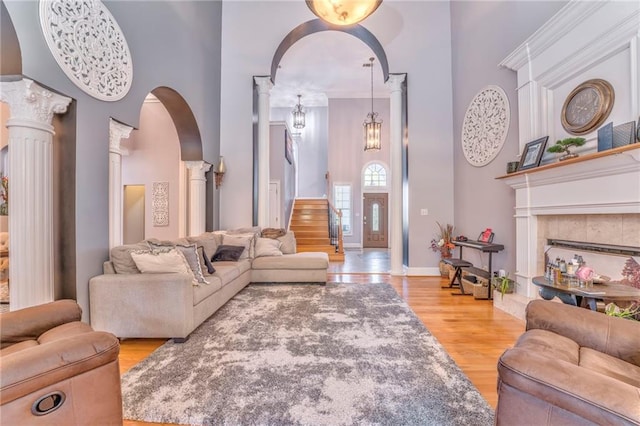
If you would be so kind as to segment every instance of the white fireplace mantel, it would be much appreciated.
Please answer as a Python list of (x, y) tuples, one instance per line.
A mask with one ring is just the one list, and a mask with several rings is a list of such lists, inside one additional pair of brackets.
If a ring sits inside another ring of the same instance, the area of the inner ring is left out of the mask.
[[(517, 72), (517, 83), (519, 127), (519, 144), (522, 150), (526, 143), (545, 136), (549, 137), (550, 144), (557, 140), (570, 136), (561, 124), (560, 115), (564, 101), (568, 95), (579, 83), (592, 78), (606, 79), (615, 89), (615, 102), (607, 122), (612, 121), (615, 125), (638, 119), (640, 112), (640, 2), (622, 2), (612, 1), (590, 2), (572, 0), (501, 62), (500, 66)], [(496, 305), (520, 318), (524, 318), (524, 308), (529, 300), (537, 297), (537, 287), (532, 284), (532, 278), (540, 273), (540, 257), (544, 256), (544, 248), (538, 234), (538, 219), (547, 215), (576, 215), (640, 213), (640, 143), (603, 152), (597, 152), (597, 131), (584, 135), (587, 143), (577, 151), (581, 156), (558, 164), (555, 154), (545, 153), (540, 167), (499, 178), (515, 189), (516, 255), (516, 279), (518, 287), (512, 306), (495, 299)]]

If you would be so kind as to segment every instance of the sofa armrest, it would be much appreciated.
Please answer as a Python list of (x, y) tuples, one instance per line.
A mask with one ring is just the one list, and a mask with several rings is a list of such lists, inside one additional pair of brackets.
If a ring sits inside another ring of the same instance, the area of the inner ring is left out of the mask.
[(193, 306), (193, 289), (192, 278), (186, 274), (168, 273), (158, 273), (156, 274), (106, 274), (90, 278), (89, 289), (91, 326), (97, 330), (110, 332), (121, 338), (136, 337), (157, 338), (171, 337), (184, 338), (194, 329)]
[(504, 383), (527, 394), (568, 411), (597, 424), (640, 424), (640, 396), (637, 388), (629, 384), (563, 360), (552, 359), (544, 354), (535, 353), (529, 349), (516, 347), (508, 350), (501, 356), (498, 363), (499, 387)]
[(88, 332), (60, 339), (47, 343), (20, 350), (0, 357), (0, 401), (2, 405), (38, 390), (109, 363), (118, 360), (119, 348), (119, 343), (116, 337), (109, 333), (101, 332)]
[(587, 347), (607, 354), (638, 366), (640, 365), (640, 322), (610, 316), (586, 309), (545, 300), (534, 300), (527, 305), (526, 312), (526, 329), (543, 329), (566, 337), (574, 341), (580, 346)]
[(27, 340), (35, 340), (43, 333), (50, 329), (63, 324), (76, 321), (80, 321), (81, 317), (82, 311), (78, 304), (72, 300), (59, 300), (53, 302), (26, 308), (2, 314), (0, 321), (0, 340), (2, 348)]

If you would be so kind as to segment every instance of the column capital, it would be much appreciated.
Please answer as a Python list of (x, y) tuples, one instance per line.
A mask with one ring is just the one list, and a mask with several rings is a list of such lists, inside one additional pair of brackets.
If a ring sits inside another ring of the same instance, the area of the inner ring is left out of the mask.
[(258, 87), (259, 94), (268, 94), (273, 87), (273, 83), (271, 81), (270, 77), (254, 77), (255, 82)]
[(23, 78), (22, 80), (9, 82), (0, 82), (0, 100), (9, 104), (10, 108), (10, 117), (6, 126), (18, 125), (35, 128), (53, 133), (53, 128), (52, 124), (53, 114), (61, 114), (66, 112), (68, 106), (72, 99), (52, 92), (40, 86), (30, 79)]
[(406, 74), (402, 73), (404, 74), (390, 74), (386, 83), (384, 84), (392, 91), (390, 92), (395, 92), (403, 90), (402, 89), (402, 84), (405, 80), (406, 78)]
[(109, 152), (118, 154), (122, 154), (121, 140), (129, 137), (133, 128), (127, 125), (110, 118), (109, 127)]
[(184, 161), (185, 165), (190, 171), (190, 180), (199, 180), (206, 181), (205, 173), (209, 171), (212, 165), (204, 161)]

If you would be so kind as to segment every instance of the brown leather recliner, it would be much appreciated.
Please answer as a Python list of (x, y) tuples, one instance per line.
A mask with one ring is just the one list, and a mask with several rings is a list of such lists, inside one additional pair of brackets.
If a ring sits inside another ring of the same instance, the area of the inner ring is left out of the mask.
[(536, 300), (529, 303), (526, 312), (526, 331), (518, 340), (514, 348), (505, 351), (498, 362), (498, 402), (496, 412), (497, 425), (626, 425), (640, 425), (640, 322), (608, 316), (602, 313), (550, 301)]
[(0, 315), (0, 425), (122, 425), (122, 401), (118, 358), (119, 343), (116, 337), (110, 333), (94, 331), (88, 324), (80, 322), (81, 310), (74, 300), (61, 300)]

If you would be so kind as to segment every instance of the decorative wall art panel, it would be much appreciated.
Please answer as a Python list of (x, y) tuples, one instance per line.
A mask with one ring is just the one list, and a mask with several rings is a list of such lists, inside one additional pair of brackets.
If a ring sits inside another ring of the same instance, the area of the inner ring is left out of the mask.
[(116, 101), (122, 99), (128, 92), (132, 84), (133, 72), (131, 55), (123, 33), (112, 15), (100, 0), (40, 0), (39, 10), (41, 27), (48, 46), (55, 59), (68, 78), (78, 87), (91, 96), (104, 101)]
[(169, 182), (153, 182), (152, 208), (153, 218), (153, 226), (159, 227), (164, 226), (169, 226)]
[(508, 132), (510, 120), (510, 110), (507, 95), (501, 87), (492, 85), (484, 88), (473, 98), (466, 112), (462, 127), (462, 147), (465, 157), (470, 164), (477, 167), (485, 166), (495, 158), (503, 147)]

